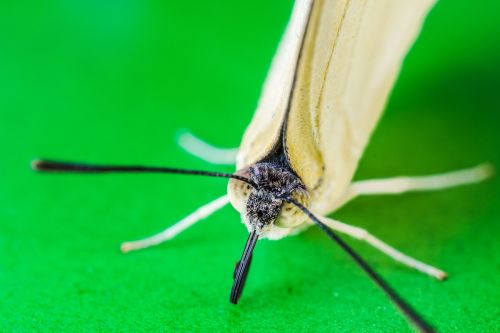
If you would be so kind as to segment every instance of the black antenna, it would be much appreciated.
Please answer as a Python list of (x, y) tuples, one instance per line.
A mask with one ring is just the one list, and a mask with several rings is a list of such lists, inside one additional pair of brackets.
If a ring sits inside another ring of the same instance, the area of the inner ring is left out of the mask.
[(254, 229), (250, 234), (245, 246), (242, 256), (241, 260), (237, 264), (234, 273), (234, 281), (231, 292), (230, 297), (230, 302), (236, 305), (242, 293), (245, 284), (249, 269), (252, 257), (252, 253), (258, 239), (258, 234)]
[(118, 173), (122, 172), (129, 173), (163, 173), (174, 174), (197, 175), (214, 177), (229, 178), (242, 181), (250, 185), (255, 188), (259, 188), (256, 184), (248, 178), (234, 174), (196, 170), (183, 169), (164, 167), (129, 166), (97, 165), (46, 160), (34, 160), (32, 163), (32, 168), (37, 171), (52, 172), (85, 173)]
[(293, 199), (285, 196), (284, 200), (294, 205), (300, 209), (314, 222), (332, 239), (346, 252), (350, 255), (353, 260), (365, 271), (376, 284), (380, 287), (393, 303), (418, 330), (425, 333), (431, 333), (435, 332), (433, 328), (407, 303), (383, 280), (381, 276), (376, 273), (367, 263), (364, 259), (363, 259), (334, 232), (316, 217), (305, 207)]

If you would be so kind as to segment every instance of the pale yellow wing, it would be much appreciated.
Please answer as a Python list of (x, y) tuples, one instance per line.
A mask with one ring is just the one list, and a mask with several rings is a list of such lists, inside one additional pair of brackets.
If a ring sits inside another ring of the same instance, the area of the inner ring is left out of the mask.
[(296, 2), (289, 25), (281, 43), (265, 85), (258, 109), (243, 139), (237, 161), (238, 170), (258, 161), (268, 153), (278, 138), (283, 122), (287, 119), (285, 148), (292, 167), (304, 182), (312, 196), (311, 201), (313, 210), (320, 213), (327, 213), (333, 210), (349, 184), (365, 147), (381, 113), (405, 56), (419, 32), (424, 19), (435, 0), (301, 0)]
[(237, 157), (236, 169), (241, 169), (254, 163), (264, 157), (270, 150), (278, 138), (288, 103), (290, 94), (292, 87), (292, 83), (305, 30), (312, 2), (311, 0), (299, 0), (295, 2), (291, 18), (273, 61), (262, 92), (258, 107), (250, 124), (245, 132)]
[(312, 192), (312, 208), (319, 213), (327, 213), (333, 210), (349, 184), (371, 134), (380, 116), (405, 56), (419, 32), (425, 17), (435, 0), (316, 0), (314, 4), (310, 23), (308, 27), (290, 111), (286, 136), (286, 146), (292, 166)]

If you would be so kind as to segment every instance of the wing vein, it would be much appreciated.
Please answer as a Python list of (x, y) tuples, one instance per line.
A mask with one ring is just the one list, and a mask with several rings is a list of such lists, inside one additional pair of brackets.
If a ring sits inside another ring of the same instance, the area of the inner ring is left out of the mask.
[(334, 40), (328, 60), (323, 75), (321, 87), (319, 93), (318, 98), (315, 109), (316, 109), (314, 120), (315, 128), (319, 128), (320, 117), (320, 113), (316, 111), (320, 109), (320, 108), (323, 95), (326, 84), (328, 74), (331, 62), (337, 46), (338, 37), (343, 27), (344, 20), (349, 7), (350, 2), (348, 2), (345, 7), (342, 15), (340, 21), (338, 28), (335, 34)]

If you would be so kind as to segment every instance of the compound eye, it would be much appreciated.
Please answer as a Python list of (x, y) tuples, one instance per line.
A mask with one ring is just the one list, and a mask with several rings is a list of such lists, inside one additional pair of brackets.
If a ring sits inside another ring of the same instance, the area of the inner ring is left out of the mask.
[[(278, 226), (284, 228), (290, 228), (295, 227), (303, 223), (307, 218), (307, 217), (299, 208), (292, 204), (287, 202), (284, 202), (280, 213), (275, 223)], [(299, 189), (292, 193), (292, 198), (296, 201), (303, 205), (304, 207), (308, 207), (310, 203), (309, 196), (306, 190)]]
[[(233, 179), (229, 179), (228, 186), (227, 188), (229, 199), (233, 207), (241, 214), (245, 214), (247, 202), (250, 194), (253, 188), (248, 184), (242, 181), (237, 180)], [(236, 172), (235, 174), (249, 178), (249, 174), (248, 169), (243, 169)]]

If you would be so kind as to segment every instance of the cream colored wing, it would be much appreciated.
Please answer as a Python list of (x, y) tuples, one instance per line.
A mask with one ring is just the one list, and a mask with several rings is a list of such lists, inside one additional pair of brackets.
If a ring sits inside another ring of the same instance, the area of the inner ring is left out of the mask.
[(435, 0), (304, 0), (296, 2), (290, 23), (281, 44), (265, 86), (258, 110), (244, 136), (237, 162), (238, 170), (258, 161), (268, 153), (278, 139), (281, 127), (285, 126), (285, 149), (290, 164), (306, 185), (311, 194), (312, 210), (324, 214), (333, 210), (349, 184), (365, 147), (381, 113), (405, 56), (419, 32), (424, 19)]
[(426, 15), (435, 0), (319, 0), (314, 3), (310, 24), (307, 29), (303, 55), (300, 59), (296, 83), (294, 88), (286, 135), (286, 147), (291, 165), (312, 192), (312, 208), (322, 214), (332, 211), (349, 184), (371, 134), (380, 116), (405, 56), (419, 32)]
[(237, 157), (236, 169), (241, 169), (250, 165), (258, 161), (266, 155), (271, 149), (278, 139), (287, 108), (296, 68), (305, 30), (309, 16), (312, 0), (296, 0), (291, 17), (277, 52), (273, 60), (270, 71), (267, 77), (258, 106), (253, 118), (244, 135)]

